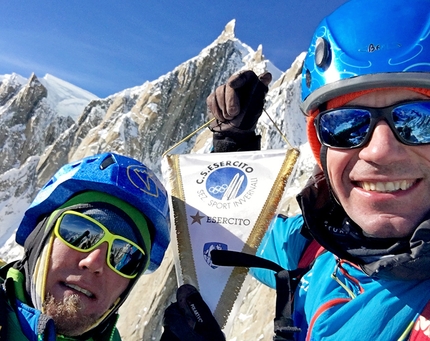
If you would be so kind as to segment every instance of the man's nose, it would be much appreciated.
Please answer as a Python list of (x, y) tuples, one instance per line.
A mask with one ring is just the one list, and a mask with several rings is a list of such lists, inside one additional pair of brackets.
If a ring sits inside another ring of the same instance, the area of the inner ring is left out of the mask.
[(106, 265), (106, 254), (108, 250), (108, 245), (106, 241), (98, 247), (92, 251), (85, 254), (84, 258), (80, 260), (79, 265), (80, 268), (87, 269), (94, 273), (99, 274), (103, 274)]
[(398, 141), (387, 122), (381, 121), (376, 125), (369, 142), (361, 149), (359, 155), (361, 159), (378, 164), (389, 164), (396, 161), (404, 159), (407, 155), (405, 145)]

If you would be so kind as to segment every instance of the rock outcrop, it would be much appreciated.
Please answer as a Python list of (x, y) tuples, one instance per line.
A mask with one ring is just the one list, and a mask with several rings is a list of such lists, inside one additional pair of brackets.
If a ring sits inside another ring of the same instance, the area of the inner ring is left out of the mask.
[[(256, 52), (238, 40), (234, 34), (234, 20), (226, 26), (223, 33), (197, 56), (185, 62), (156, 80), (120, 92), (103, 99), (84, 95), (77, 99), (88, 99), (78, 118), (57, 112), (64, 106), (53, 105), (53, 98), (68, 98), (49, 95), (56, 87), (44, 86), (34, 74), (24, 84), (18, 76), (3, 78), (0, 88), (0, 222), (5, 228), (0, 229), (0, 257), (9, 260), (19, 257), (13, 242), (13, 232), (38, 189), (65, 163), (96, 153), (112, 151), (131, 156), (144, 162), (161, 176), (160, 160), (163, 153), (207, 121), (206, 98), (217, 86), (225, 82), (231, 74), (239, 70), (252, 68), (257, 74), (267, 70), (273, 73), (274, 80), (267, 97), (266, 112), (260, 120), (258, 128), (262, 135), (264, 148), (284, 148), (290, 144), (301, 147), (303, 155), (297, 173), (284, 199), (282, 209), (289, 214), (297, 212), (294, 196), (303, 181), (312, 170), (312, 162), (306, 147), (305, 121), (299, 110), (299, 76), (303, 56), (299, 57), (291, 69), (283, 73), (265, 59), (261, 45)], [(176, 283), (172, 252), (169, 248), (161, 268), (149, 276), (143, 276), (120, 311), (119, 330), (125, 341), (140, 340), (158, 340), (162, 332), (161, 320), (166, 306), (175, 299)], [(227, 336), (227, 340), (272, 340), (274, 305), (274, 291), (252, 280), (231, 330)], [(178, 146), (173, 152), (183, 153), (207, 151), (211, 136), (210, 132), (206, 130)], [(276, 126), (287, 136), (288, 142), (283, 138)]]

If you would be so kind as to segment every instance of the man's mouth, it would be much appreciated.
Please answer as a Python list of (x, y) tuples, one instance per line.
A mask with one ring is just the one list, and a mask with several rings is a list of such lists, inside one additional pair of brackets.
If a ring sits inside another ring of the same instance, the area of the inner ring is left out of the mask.
[(64, 285), (74, 290), (82, 293), (88, 297), (90, 298), (94, 298), (95, 296), (94, 294), (89, 291), (78, 286), (73, 284), (68, 283), (64, 283)]
[(366, 182), (368, 181), (357, 182), (357, 185), (367, 191), (388, 192), (392, 192), (402, 190), (406, 190), (413, 186), (415, 182), (414, 180), (400, 180), (402, 181), (384, 182)]

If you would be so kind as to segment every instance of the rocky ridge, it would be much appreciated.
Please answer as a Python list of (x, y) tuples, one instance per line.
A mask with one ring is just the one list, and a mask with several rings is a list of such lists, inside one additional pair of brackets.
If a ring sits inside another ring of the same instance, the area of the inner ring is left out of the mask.
[[(7, 260), (19, 258), (22, 250), (14, 244), (14, 232), (25, 210), (38, 190), (62, 164), (93, 154), (106, 151), (113, 151), (137, 158), (152, 168), (160, 175), (160, 159), (163, 152), (207, 121), (205, 98), (218, 86), (225, 82), (230, 75), (241, 69), (252, 69), (258, 74), (268, 69), (274, 76), (267, 99), (266, 108), (267, 113), (262, 116), (258, 128), (263, 137), (263, 148), (283, 148), (290, 144), (301, 148), (302, 154), (296, 174), (285, 196), (281, 210), (288, 214), (297, 212), (294, 196), (311, 171), (313, 163), (306, 141), (305, 121), (298, 107), (300, 88), (299, 77), (303, 55), (299, 57), (289, 70), (283, 73), (265, 59), (261, 46), (255, 51), (234, 36), (234, 21), (231, 21), (220, 36), (197, 56), (185, 62), (156, 80), (117, 93), (102, 99), (87, 93), (80, 92), (74, 95), (66, 91), (59, 95), (53, 96), (54, 89), (48, 78), (39, 79), (34, 74), (27, 80), (17, 75), (10, 75), (0, 78), (0, 223), (0, 258)], [(158, 340), (161, 334), (161, 319), (166, 305), (173, 301), (176, 288), (176, 281), (170, 248), (160, 269), (149, 276), (143, 276), (120, 311), (121, 315), (118, 326), (124, 340)], [(227, 340), (272, 340), (274, 305), (274, 291), (252, 280), (233, 325), (227, 336)], [(178, 146), (173, 153), (207, 152), (210, 144), (210, 132), (206, 130)], [(72, 97), (81, 104), (80, 115), (60, 115), (61, 108), (75, 108), (67, 101)], [(288, 136), (288, 144), (280, 135), (273, 122)], [(69, 87), (62, 82), (63, 90)]]

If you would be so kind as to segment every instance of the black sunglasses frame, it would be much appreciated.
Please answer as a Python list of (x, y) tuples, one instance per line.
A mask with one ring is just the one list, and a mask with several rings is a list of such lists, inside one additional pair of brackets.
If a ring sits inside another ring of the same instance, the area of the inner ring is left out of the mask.
[[(385, 120), (389, 126), (397, 140), (403, 144), (412, 146), (416, 146), (430, 144), (430, 132), (429, 135), (428, 142), (411, 142), (403, 138), (396, 127), (393, 118), (393, 111), (398, 108), (410, 105), (423, 104), (428, 104), (429, 120), (430, 118), (430, 100), (421, 100), (417, 101), (407, 101), (401, 102), (388, 106), (379, 108), (362, 106), (344, 106), (337, 108), (324, 111), (318, 114), (315, 119), (314, 123), (318, 138), (321, 144), (328, 147), (338, 149), (353, 149), (365, 146), (369, 141), (378, 122)], [(321, 121), (324, 116), (330, 113), (334, 113), (338, 111), (346, 110), (349, 109), (362, 110), (370, 113), (370, 122), (366, 133), (362, 141), (356, 145), (348, 146), (339, 146), (333, 145), (324, 140), (322, 131), (321, 130)], [(430, 122), (429, 124), (429, 133), (430, 131)]]

